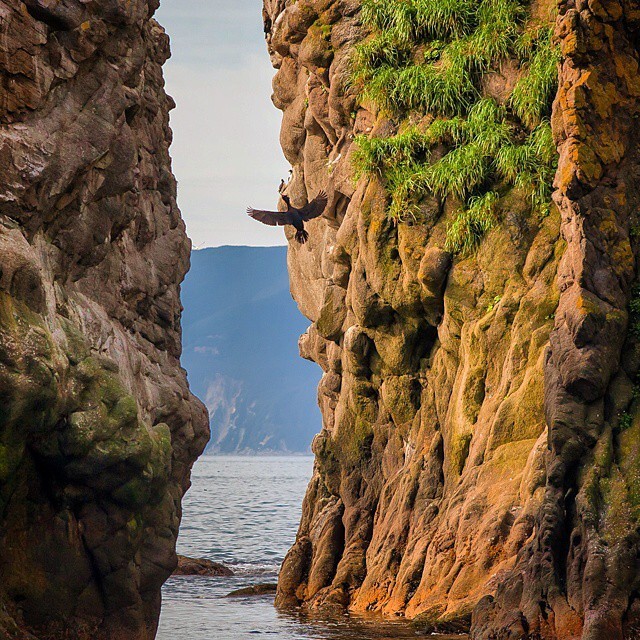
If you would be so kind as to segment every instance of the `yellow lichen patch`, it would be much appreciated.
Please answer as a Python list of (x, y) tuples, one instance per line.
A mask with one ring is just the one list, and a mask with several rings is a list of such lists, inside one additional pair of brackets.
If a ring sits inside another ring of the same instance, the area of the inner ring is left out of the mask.
[(544, 393), (542, 369), (542, 359), (544, 354), (541, 353), (538, 367), (527, 370), (521, 384), (503, 402), (497, 412), (492, 425), (488, 448), (494, 449), (507, 443), (537, 438), (545, 427), (544, 404)]
[(603, 174), (603, 168), (595, 152), (588, 144), (581, 142), (571, 146), (568, 150), (568, 155), (575, 168), (576, 175), (580, 181), (588, 185), (594, 185), (599, 181)]
[(560, 155), (558, 170), (555, 177), (555, 185), (559, 190), (566, 191), (575, 181), (577, 172), (577, 168), (574, 160), (572, 157), (571, 147), (576, 146), (577, 142), (573, 139), (570, 139), (563, 147), (562, 152)]
[(640, 414), (636, 411), (631, 427), (622, 432), (618, 438), (618, 444), (617, 455), (619, 462), (619, 467), (625, 479), (627, 486), (629, 500), (632, 510), (632, 514), (635, 522), (640, 522)]
[[(612, 117), (614, 105), (618, 104), (622, 100), (614, 83), (609, 81), (603, 81), (597, 72), (592, 72), (582, 76), (589, 91), (588, 95), (590, 106), (589, 112), (593, 114), (593, 110), (597, 116), (605, 120)], [(583, 109), (587, 106), (583, 104)]]
[(589, 8), (596, 16), (604, 21), (614, 21), (618, 20), (622, 17), (623, 11), (621, 3), (615, 0), (589, 0)]
[(617, 467), (612, 467), (609, 476), (600, 479), (600, 490), (603, 502), (600, 528), (604, 539), (611, 545), (622, 542), (627, 537), (633, 535), (635, 520), (633, 510), (629, 500), (627, 484), (621, 472)]
[(618, 53), (614, 59), (617, 76), (625, 81), (625, 87), (629, 96), (636, 97), (640, 96), (640, 77), (638, 71), (638, 61), (629, 55), (622, 53)]

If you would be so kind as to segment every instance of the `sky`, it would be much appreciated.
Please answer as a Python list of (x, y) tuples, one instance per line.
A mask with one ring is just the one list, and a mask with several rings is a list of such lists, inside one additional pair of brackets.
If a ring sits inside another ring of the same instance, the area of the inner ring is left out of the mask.
[(165, 66), (166, 89), (178, 106), (170, 115), (174, 138), (171, 149), (173, 168), (179, 183), (178, 201), (194, 248), (234, 245), (264, 246), (286, 244), (282, 228), (267, 227), (246, 216), (246, 207), (275, 209), (278, 197), (277, 189), (281, 179), (287, 177), (289, 166), (282, 154), (279, 143), (280, 113), (270, 101), (273, 72), (263, 36), (261, 0), (162, 0), (156, 17), (171, 37), (172, 57)]

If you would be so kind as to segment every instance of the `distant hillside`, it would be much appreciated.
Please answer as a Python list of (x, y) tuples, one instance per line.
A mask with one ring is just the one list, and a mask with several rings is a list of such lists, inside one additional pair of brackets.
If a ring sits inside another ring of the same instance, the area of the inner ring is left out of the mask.
[(207, 451), (215, 453), (308, 452), (313, 435), (320, 430), (321, 422), (316, 390), (320, 374), (319, 367), (300, 358), (297, 347), (298, 336), (308, 327), (308, 322), (299, 312), (290, 294), (286, 262), (286, 247), (222, 247), (193, 251), (192, 266), (182, 288), (184, 350), (182, 360), (192, 389), (208, 406), (213, 435)]

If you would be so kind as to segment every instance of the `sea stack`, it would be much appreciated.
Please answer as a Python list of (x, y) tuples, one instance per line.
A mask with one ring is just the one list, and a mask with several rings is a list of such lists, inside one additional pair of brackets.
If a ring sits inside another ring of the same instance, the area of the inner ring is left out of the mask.
[(279, 606), (340, 607), (419, 619), (426, 628), (466, 625), (474, 640), (495, 638), (588, 639), (635, 637), (640, 624), (638, 593), (640, 422), (637, 407), (640, 362), (637, 257), (640, 88), (637, 47), (640, 18), (635, 2), (469, 2), (265, 0), (268, 50), (276, 70), (273, 101), (283, 112), (282, 147), (294, 170), (287, 192), (297, 200), (324, 188), (332, 204), (322, 218), (309, 223), (310, 241), (303, 247), (289, 242), (291, 290), (311, 325), (299, 342), (302, 355), (319, 363), (324, 373), (318, 392), (325, 426), (313, 445), (316, 461), (296, 542), (283, 565), (277, 598)]

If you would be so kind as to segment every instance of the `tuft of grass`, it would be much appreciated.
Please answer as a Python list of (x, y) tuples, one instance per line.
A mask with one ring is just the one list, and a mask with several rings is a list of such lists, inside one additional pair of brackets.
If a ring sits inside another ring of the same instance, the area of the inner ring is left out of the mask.
[(362, 4), (362, 19), (365, 24), (380, 31), (388, 32), (399, 41), (411, 42), (426, 38), (440, 38), (463, 35), (473, 26), (475, 3), (471, 0), (364, 0)]
[(470, 199), (466, 208), (459, 211), (454, 221), (448, 230), (444, 249), (452, 253), (468, 253), (474, 250), (486, 233), (496, 225), (495, 207), (500, 195), (492, 190), (480, 196), (475, 196)]
[(415, 30), (418, 37), (428, 37), (434, 39), (439, 39), (451, 37), (461, 37), (472, 29), (475, 18), (475, 7), (476, 3), (472, 0), (415, 0), (414, 4), (415, 14)]
[(501, 302), (502, 296), (498, 295), (493, 298), (493, 299), (489, 304), (487, 307), (487, 312), (489, 312), (493, 311), (500, 302)]
[(514, 112), (526, 126), (531, 128), (537, 125), (546, 117), (550, 115), (551, 102), (557, 87), (557, 70), (560, 57), (558, 49), (553, 45), (551, 27), (541, 31), (528, 66), (525, 73), (517, 83), (510, 98), (510, 103)]
[(485, 98), (477, 102), (470, 111), (467, 119), (460, 118), (447, 121), (436, 121), (427, 133), (434, 142), (444, 142), (449, 136), (453, 146), (452, 150), (426, 169), (428, 183), (433, 192), (442, 197), (453, 196), (465, 201), (476, 190), (489, 180), (494, 169), (494, 158), (502, 146), (511, 143), (512, 128), (505, 118), (504, 110), (493, 99)]
[(352, 70), (352, 82), (356, 82), (368, 80), (373, 76), (378, 68), (385, 64), (392, 67), (398, 67), (405, 64), (410, 60), (411, 48), (399, 41), (386, 31), (376, 34), (356, 45), (351, 62)]
[(425, 177), (424, 167), (427, 165), (409, 162), (390, 168), (386, 175), (386, 182), (391, 198), (388, 214), (391, 219), (397, 222), (410, 217), (417, 220), (420, 213), (419, 202), (429, 193), (429, 185)]
[(461, 200), (466, 200), (472, 192), (486, 182), (490, 168), (490, 161), (485, 155), (479, 145), (472, 143), (455, 148), (447, 154), (443, 158), (426, 169), (426, 179), (433, 192), (440, 197), (452, 196)]
[[(414, 110), (423, 110), (445, 115), (464, 113), (479, 96), (477, 89), (478, 74), (487, 70), (495, 60), (505, 57), (514, 49), (525, 14), (518, 0), (481, 0), (477, 2), (461, 0), (364, 0), (361, 19), (375, 31), (372, 36), (357, 46), (352, 61), (351, 84), (359, 86), (361, 99), (371, 101), (380, 108), (393, 114)], [(409, 54), (417, 47), (424, 47), (421, 62)]]
[[(413, 126), (395, 136), (385, 138), (362, 136), (356, 137), (357, 149), (354, 155), (353, 164), (356, 180), (365, 175), (376, 175), (383, 180), (390, 195), (389, 217), (401, 221), (407, 214), (417, 218), (419, 201), (430, 193), (442, 198), (452, 196), (471, 205), (486, 185), (499, 181), (522, 189), (530, 194), (532, 208), (542, 215), (547, 213), (556, 161), (556, 153), (549, 122), (545, 121), (533, 130), (524, 142), (513, 142), (514, 127), (506, 118), (506, 111), (492, 99), (486, 98), (475, 104), (467, 118), (436, 119), (424, 132)], [(447, 144), (452, 148), (442, 158), (434, 162), (430, 162), (431, 148), (436, 144)]]
[(544, 120), (532, 131), (523, 144), (512, 143), (501, 148), (496, 155), (495, 164), (497, 173), (509, 183), (528, 192), (530, 196), (532, 209), (542, 215), (546, 215), (549, 209), (553, 180), (557, 165), (557, 154), (551, 128), (550, 121)]
[(410, 127), (403, 132), (395, 136), (386, 138), (378, 137), (371, 137), (363, 135), (356, 136), (357, 148), (353, 157), (353, 164), (356, 180), (365, 175), (377, 173), (382, 176), (386, 168), (393, 164), (404, 164), (412, 161), (417, 157), (428, 153), (430, 149), (430, 138), (419, 131), (417, 127)]
[(494, 61), (506, 58), (513, 52), (522, 26), (526, 17), (526, 13), (520, 3), (515, 0), (482, 0), (477, 5), (477, 20), (478, 26), (467, 40), (468, 55), (472, 57), (477, 69), (486, 70)]
[(387, 63), (375, 68), (372, 73), (361, 77), (364, 85), (360, 93), (361, 101), (370, 101), (382, 109), (393, 114), (415, 110), (451, 115), (464, 112), (472, 103), (477, 94), (477, 90), (465, 68), (461, 64), (461, 58), (442, 55), (438, 65), (427, 65), (410, 63), (397, 67)]

